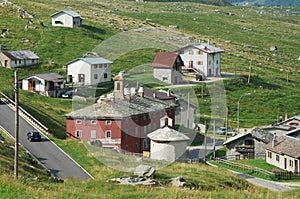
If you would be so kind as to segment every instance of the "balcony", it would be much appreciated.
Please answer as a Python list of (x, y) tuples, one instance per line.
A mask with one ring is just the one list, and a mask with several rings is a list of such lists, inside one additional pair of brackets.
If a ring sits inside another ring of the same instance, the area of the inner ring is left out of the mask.
[(237, 152), (253, 152), (254, 150), (254, 145), (246, 145), (242, 144), (244, 145), (236, 145), (235, 148)]

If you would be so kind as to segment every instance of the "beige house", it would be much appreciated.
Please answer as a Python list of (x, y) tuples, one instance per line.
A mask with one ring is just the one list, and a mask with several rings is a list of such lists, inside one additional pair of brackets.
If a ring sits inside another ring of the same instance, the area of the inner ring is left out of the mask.
[(178, 53), (172, 52), (158, 52), (155, 56), (155, 57), (152, 63), (153, 69), (153, 77), (159, 80), (168, 84), (177, 84), (181, 82), (182, 82), (182, 80), (181, 67), (184, 65)]
[(299, 174), (300, 169), (299, 164), (300, 166), (300, 139), (298, 138), (293, 137), (285, 135), (286, 136), (282, 136), (277, 139), (276, 136), (266, 147), (266, 162), (273, 165), (285, 170), (288, 171)]
[(73, 11), (69, 10), (63, 10), (51, 15), (52, 26), (64, 27), (68, 27), (72, 28), (81, 26), (83, 18), (77, 13)]
[(211, 42), (206, 42), (208, 43), (199, 43), (186, 46), (176, 51), (178, 53), (179, 53), (181, 58), (184, 63), (184, 65), (183, 69), (187, 70), (190, 72), (194, 72), (202, 74), (206, 77), (217, 77), (221, 76), (221, 53), (225, 51), (224, 50), (220, 48), (214, 46), (209, 43)]
[(39, 56), (32, 52), (33, 51), (25, 50), (18, 50), (16, 51), (9, 51), (1, 52), (0, 55), (0, 66), (13, 69), (14, 68), (22, 67), (27, 66), (35, 65), (39, 63)]

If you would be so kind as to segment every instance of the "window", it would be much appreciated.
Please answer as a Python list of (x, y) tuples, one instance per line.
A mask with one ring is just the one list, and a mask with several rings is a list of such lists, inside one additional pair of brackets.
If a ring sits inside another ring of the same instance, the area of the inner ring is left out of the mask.
[(272, 152), (268, 152), (270, 153), (270, 157), (272, 160)]
[(291, 160), (289, 160), (289, 166), (293, 167), (293, 161)]
[(94, 125), (97, 123), (97, 120), (91, 120), (91, 124)]
[(80, 130), (76, 130), (75, 133), (75, 137), (80, 138), (82, 137), (82, 131)]
[(94, 79), (98, 79), (98, 74), (94, 74)]
[(15, 60), (15, 64), (17, 65), (17, 60)]
[(105, 79), (109, 76), (108, 75), (107, 73), (104, 73), (104, 77)]
[(106, 138), (107, 139), (111, 139), (111, 132), (112, 131), (108, 130), (106, 132), (105, 130)]
[(126, 145), (125, 148), (126, 151), (128, 151), (128, 145)]
[(120, 90), (120, 83), (118, 81), (117, 86), (117, 90)]
[(219, 60), (216, 60), (216, 64), (220, 63), (219, 62)]
[(139, 136), (137, 135), (139, 134), (138, 127), (135, 127), (135, 136)]
[(19, 60), (19, 64), (21, 64), (21, 60)]
[(82, 124), (82, 120), (76, 120), (76, 124)]
[(135, 150), (138, 151), (139, 150), (139, 146), (138, 143), (135, 143)]
[(202, 54), (204, 53), (200, 50), (199, 49), (198, 54), (202, 55), (200, 54)]
[(98, 68), (102, 68), (102, 64), (97, 65), (100, 67)]
[(198, 66), (199, 65), (203, 65), (203, 62), (201, 61), (197, 61)]
[(194, 54), (193, 50), (189, 50), (189, 54), (191, 55)]
[(106, 125), (111, 125), (112, 121), (110, 120), (106, 120)]
[(94, 139), (96, 138), (96, 130), (91, 130), (91, 138)]
[(32, 59), (32, 63), (36, 62), (34, 61), (36, 60)]
[(163, 81), (168, 80), (168, 78), (167, 77), (163, 77)]
[(147, 149), (148, 147), (147, 139), (143, 139), (143, 149)]
[(276, 155), (276, 161), (278, 161), (279, 163), (280, 159), (279, 155)]
[(147, 126), (144, 126), (144, 132), (146, 135), (147, 131)]

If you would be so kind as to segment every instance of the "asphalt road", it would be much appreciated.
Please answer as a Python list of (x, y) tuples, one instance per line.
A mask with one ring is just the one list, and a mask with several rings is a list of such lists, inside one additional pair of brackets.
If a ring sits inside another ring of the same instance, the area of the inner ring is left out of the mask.
[[(85, 179), (92, 179), (92, 176), (89, 174), (79, 165), (56, 145), (51, 141), (44, 135), (42, 134), (42, 142), (30, 142), (27, 138), (27, 132), (35, 129), (34, 127), (21, 117), (19, 117), (20, 124), (19, 125), (19, 143), (22, 145), (41, 162), (43, 166), (44, 166), (50, 171), (53, 176), (64, 179), (68, 178)], [(8, 132), (14, 137), (14, 111), (5, 104), (0, 102), (0, 125)]]

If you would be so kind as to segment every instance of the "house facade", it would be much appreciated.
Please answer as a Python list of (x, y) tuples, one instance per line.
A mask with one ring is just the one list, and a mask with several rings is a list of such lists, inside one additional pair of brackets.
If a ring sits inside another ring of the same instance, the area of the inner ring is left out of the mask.
[(39, 56), (32, 52), (33, 51), (25, 50), (18, 50), (16, 51), (9, 51), (1, 52), (0, 55), (0, 66), (7, 68), (12, 68), (10, 69), (21, 67), (35, 65), (39, 63)]
[(99, 57), (97, 58), (79, 58), (67, 63), (67, 71), (68, 77), (71, 77), (72, 81), (72, 83), (76, 84), (85, 85), (96, 85), (102, 83), (110, 82), (111, 80), (111, 66), (112, 62), (106, 59)]
[(189, 45), (180, 49), (175, 52), (179, 53), (181, 58), (184, 63), (184, 69), (198, 73), (202, 74), (206, 77), (220, 77), (221, 75), (221, 53), (225, 51), (224, 50), (211, 45), (209, 41), (208, 43), (200, 43)]
[(129, 91), (124, 92), (124, 80), (122, 76), (115, 76), (115, 83), (114, 92), (108, 96), (100, 98), (96, 104), (82, 109), (76, 110), (66, 115), (66, 128), (67, 136), (83, 140), (100, 140), (103, 147), (111, 148), (134, 153), (141, 153), (144, 151), (149, 151), (149, 146), (150, 142), (146, 135), (164, 125), (167, 117), (170, 126), (174, 126), (175, 111), (177, 106), (175, 103), (166, 102), (156, 99), (145, 97), (142, 86), (138, 89), (134, 88)]
[(45, 96), (56, 97), (60, 97), (62, 93), (64, 93), (66, 90), (65, 82), (65, 78), (62, 76), (56, 73), (45, 73), (43, 74), (38, 74), (32, 75), (23, 79), (22, 82), (22, 89), (35, 92)]
[(63, 10), (51, 15), (51, 18), (52, 26), (64, 27), (68, 27), (72, 28), (81, 26), (83, 18), (77, 13), (73, 11), (69, 10)]
[(168, 84), (177, 84), (181, 82), (182, 82), (182, 75), (181, 73), (182, 69), (181, 69), (184, 64), (177, 52), (157, 52), (152, 63), (153, 69), (153, 77), (159, 80)]
[(266, 162), (287, 171), (290, 171), (294, 173), (299, 174), (300, 168), (300, 139), (288, 136), (285, 135), (278, 138), (278, 139), (274, 138), (272, 142), (269, 143), (266, 147)]

